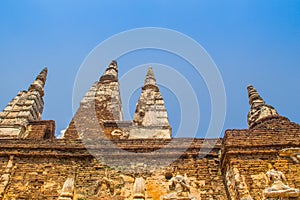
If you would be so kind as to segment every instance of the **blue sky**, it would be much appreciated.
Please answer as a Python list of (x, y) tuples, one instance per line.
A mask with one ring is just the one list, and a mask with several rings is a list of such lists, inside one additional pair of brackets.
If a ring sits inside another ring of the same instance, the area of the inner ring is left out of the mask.
[[(299, 84), (300, 60), (300, 1), (294, 0), (256, 0), (202, 1), (198, 0), (180, 1), (169, 1), (157, 0), (145, 1), (137, 0), (101, 1), (91, 0), (87, 1), (29, 0), (20, 1), (14, 0), (1, 0), (0, 5), (0, 71), (1, 75), (0, 84), (1, 95), (0, 104), (1, 110), (21, 90), (26, 89), (45, 65), (49, 68), (48, 79), (46, 85), (45, 106), (43, 119), (55, 119), (58, 133), (68, 125), (72, 117), (72, 99), (73, 85), (80, 66), (88, 53), (101, 42), (113, 35), (133, 28), (152, 27), (160, 27), (176, 30), (192, 38), (204, 47), (216, 64), (223, 78), (227, 99), (227, 112), (224, 129), (247, 128), (247, 113), (249, 109), (246, 88), (247, 84), (253, 84), (267, 103), (275, 107), (280, 114), (288, 117), (293, 121), (300, 123), (300, 88)], [(122, 74), (135, 66), (150, 62), (163, 62), (169, 58), (165, 52), (149, 51), (128, 54), (117, 59)], [(210, 116), (210, 106), (209, 95), (203, 81), (200, 76), (199, 80), (191, 81), (197, 95), (201, 112), (200, 126), (197, 136), (201, 137), (207, 128)], [(166, 89), (162, 89), (167, 106), (172, 127), (178, 127), (180, 113), (174, 96)], [(193, 73), (191, 68), (176, 68), (190, 80)], [(131, 99), (130, 110), (133, 112), (136, 99), (140, 91), (136, 91)], [(99, 68), (99, 77), (102, 72), (103, 66)], [(133, 62), (138, 58), (138, 62)]]

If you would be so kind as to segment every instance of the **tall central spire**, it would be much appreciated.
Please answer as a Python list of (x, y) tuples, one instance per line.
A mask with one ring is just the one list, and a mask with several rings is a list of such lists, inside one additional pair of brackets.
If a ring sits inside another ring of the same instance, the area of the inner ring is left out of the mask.
[[(68, 127), (64, 135), (64, 138), (82, 138), (84, 133), (77, 130), (74, 122), (79, 123), (93, 120), (98, 122), (102, 125), (108, 121), (118, 121), (118, 122), (123, 120), (122, 105), (118, 77), (118, 66), (116, 61), (111, 61), (99, 81), (95, 82), (88, 92), (86, 94), (82, 100), (80, 106)], [(91, 128), (87, 122), (84, 126), (87, 126), (87, 129)]]

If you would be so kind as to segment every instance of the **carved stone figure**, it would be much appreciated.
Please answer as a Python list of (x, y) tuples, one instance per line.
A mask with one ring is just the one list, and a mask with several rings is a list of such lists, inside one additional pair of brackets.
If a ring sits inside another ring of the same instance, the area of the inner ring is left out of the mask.
[(178, 188), (177, 186), (179, 185), (181, 189), (182, 192), (190, 192), (190, 187), (187, 182), (187, 178), (183, 176), (179, 175), (174, 176), (176, 177), (171, 178), (171, 185), (169, 186), (170, 190), (175, 190), (175, 188), (178, 192), (177, 188)]
[(274, 168), (266, 173), (268, 184), (271, 187), (266, 188), (264, 191), (264, 195), (265, 199), (282, 198), (295, 197), (299, 197), (300, 195), (300, 193), (298, 189), (291, 188), (287, 185), (285, 184), (286, 180), (286, 179), (283, 173), (279, 171), (275, 171)]
[(112, 195), (114, 195), (115, 190), (114, 192), (114, 190), (115, 186), (113, 182), (113, 181), (106, 177), (102, 178), (97, 184), (97, 195), (101, 195), (100, 194), (104, 189), (107, 193), (108, 192)]
[(134, 199), (145, 199), (145, 180), (141, 177), (137, 178), (136, 178), (134, 183), (133, 194)]
[(71, 200), (73, 199), (74, 185), (74, 179), (72, 178), (67, 178), (67, 179), (64, 184), (62, 190), (61, 194), (60, 195), (59, 200)]
[(195, 200), (195, 197), (191, 196), (190, 193), (190, 186), (188, 183), (187, 176), (177, 175), (169, 180), (171, 184), (169, 187), (169, 192), (165, 197), (164, 195), (163, 200)]
[(97, 181), (94, 195), (98, 197), (105, 195), (109, 195), (113, 196), (120, 195), (121, 191), (125, 184), (125, 181), (123, 176), (119, 176), (115, 177), (112, 178), (112, 174), (107, 174), (109, 173), (105, 172), (105, 176), (98, 181)]
[(248, 187), (245, 180), (245, 177), (241, 175), (239, 169), (236, 167), (232, 166), (228, 166), (227, 169), (226, 176), (225, 178), (228, 190), (230, 195), (230, 199), (233, 200), (253, 200), (253, 199), (250, 194)]

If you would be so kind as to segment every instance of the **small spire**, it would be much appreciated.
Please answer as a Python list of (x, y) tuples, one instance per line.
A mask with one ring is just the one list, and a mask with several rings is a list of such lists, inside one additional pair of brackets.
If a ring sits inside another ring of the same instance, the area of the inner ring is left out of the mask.
[[(168, 118), (167, 110), (166, 110), (163, 98), (156, 83), (153, 71), (151, 67), (149, 67), (145, 80), (144, 86), (142, 88), (141, 94), (137, 103), (133, 121), (135, 128), (130, 131), (129, 136), (130, 139), (145, 138), (171, 138), (172, 132), (171, 126), (170, 126)], [(143, 131), (134, 131), (136, 127), (148, 127)]]
[(250, 84), (247, 88), (248, 92), (249, 102), (250, 106), (253, 108), (263, 105), (265, 105), (265, 102), (261, 97), (255, 88), (251, 85)]
[(44, 96), (44, 88), (46, 80), (48, 69), (46, 66), (40, 73), (35, 80), (30, 86), (28, 90), (30, 91), (35, 90), (39, 91), (42, 96)]
[(37, 79), (41, 80), (44, 87), (46, 81), (48, 70), (48, 69), (49, 68), (45, 67), (38, 76)]
[(145, 78), (144, 86), (149, 85), (155, 85), (156, 87), (156, 80), (153, 72), (152, 67), (149, 66), (147, 74)]
[(247, 88), (248, 91), (249, 103), (251, 107), (250, 110), (248, 114), (248, 124), (249, 128), (251, 128), (258, 122), (263, 119), (273, 117), (279, 116), (276, 110), (276, 109), (269, 105), (265, 104), (265, 102), (252, 85), (249, 85)]

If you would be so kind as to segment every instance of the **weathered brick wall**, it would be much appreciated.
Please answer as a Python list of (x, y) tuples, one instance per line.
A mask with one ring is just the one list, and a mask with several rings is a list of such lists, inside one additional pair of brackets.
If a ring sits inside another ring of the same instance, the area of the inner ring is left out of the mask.
[[(283, 173), (286, 178), (285, 184), (291, 188), (300, 189), (300, 163), (295, 154), (300, 154), (300, 128), (297, 124), (290, 122), (287, 118), (281, 117), (266, 119), (262, 122), (249, 130), (227, 130), (223, 141), (221, 161), (222, 163), (222, 169), (228, 192), (230, 195), (231, 199), (251, 198), (255, 200), (259, 200), (263, 199), (265, 189), (269, 187), (267, 179), (266, 173), (272, 169)], [(297, 198), (288, 198), (291, 199), (298, 199)]]
[[(300, 189), (300, 162), (297, 156), (300, 152), (300, 129), (297, 124), (289, 122), (286, 118), (280, 117), (267, 120), (248, 130), (227, 130), (224, 139), (165, 139), (105, 140), (101, 137), (84, 140), (84, 145), (81, 140), (67, 139), (6, 139), (0, 140), (0, 166), (1, 172), (0, 191), (3, 187), (2, 199), (59, 199), (61, 195), (65, 181), (69, 178), (74, 179), (74, 188), (71, 199), (133, 199), (133, 188), (136, 177), (141, 177), (145, 178), (145, 200), (160, 200), (165, 196), (169, 194), (170, 176), (182, 175), (186, 177), (190, 186), (190, 195), (200, 200), (250, 199), (258, 200), (263, 199), (263, 193), (268, 186), (266, 173), (272, 169), (279, 171), (285, 175), (286, 179), (285, 184), (292, 188)], [(41, 126), (37, 125), (37, 130), (46, 131), (45, 127), (40, 130)], [(106, 126), (106, 130), (112, 130), (116, 127)]]
[(54, 139), (55, 137), (55, 121), (51, 120), (42, 120), (40, 121), (31, 121), (27, 126), (26, 131), (24, 135), (24, 138), (31, 139)]
[[(289, 158), (285, 157), (280, 157), (278, 153), (273, 152), (271, 153), (267, 151), (265, 154), (253, 151), (251, 155), (236, 155), (231, 157), (227, 164), (229, 168), (236, 168), (244, 179), (248, 190), (249, 190), (251, 197), (255, 200), (259, 200), (263, 199), (263, 191), (268, 187), (266, 174), (269, 170), (273, 169), (281, 172), (285, 175), (286, 179), (286, 183), (289, 187), (294, 188), (300, 188), (300, 164), (295, 162)], [(229, 170), (224, 168), (223, 173), (225, 177)], [(236, 196), (236, 191), (235, 194), (230, 195)]]
[[(171, 143), (166, 140), (117, 140), (113, 143), (126, 150), (139, 149), (139, 152), (149, 152), (149, 147), (156, 149), (164, 147), (167, 149), (156, 157), (149, 157), (156, 160), (150, 160), (146, 155), (135, 167), (130, 164), (134, 158), (135, 153), (130, 154), (126, 157), (119, 157), (124, 165), (116, 166), (108, 166), (97, 160), (85, 149), (80, 140), (28, 140), (21, 139), (17, 140), (0, 140), (0, 147), (2, 150), (0, 156), (1, 174), (5, 173), (4, 172), (10, 156), (14, 156), (12, 160), (13, 166), (10, 172), (10, 178), (4, 194), (3, 199), (58, 199), (61, 193), (64, 182), (69, 178), (75, 179), (74, 199), (133, 199), (133, 186), (135, 178), (142, 176), (146, 181), (146, 199), (158, 200), (168, 193), (170, 183), (166, 176), (167, 172), (171, 172), (174, 175), (178, 174), (187, 176), (191, 189), (190, 194), (198, 199), (227, 199), (220, 168), (218, 155), (220, 148), (221, 140), (210, 140), (206, 141), (199, 139), (194, 141), (187, 139), (178, 139), (174, 146), (165, 146)], [(159, 163), (164, 165), (165, 156), (178, 157), (176, 161), (166, 166), (160, 166)], [(183, 155), (178, 154), (185, 143), (191, 144)], [(117, 158), (117, 152), (112, 151), (111, 156)], [(198, 153), (201, 148), (204, 153)], [(169, 151), (169, 155), (164, 153)], [(215, 147), (211, 146), (216, 143)]]

